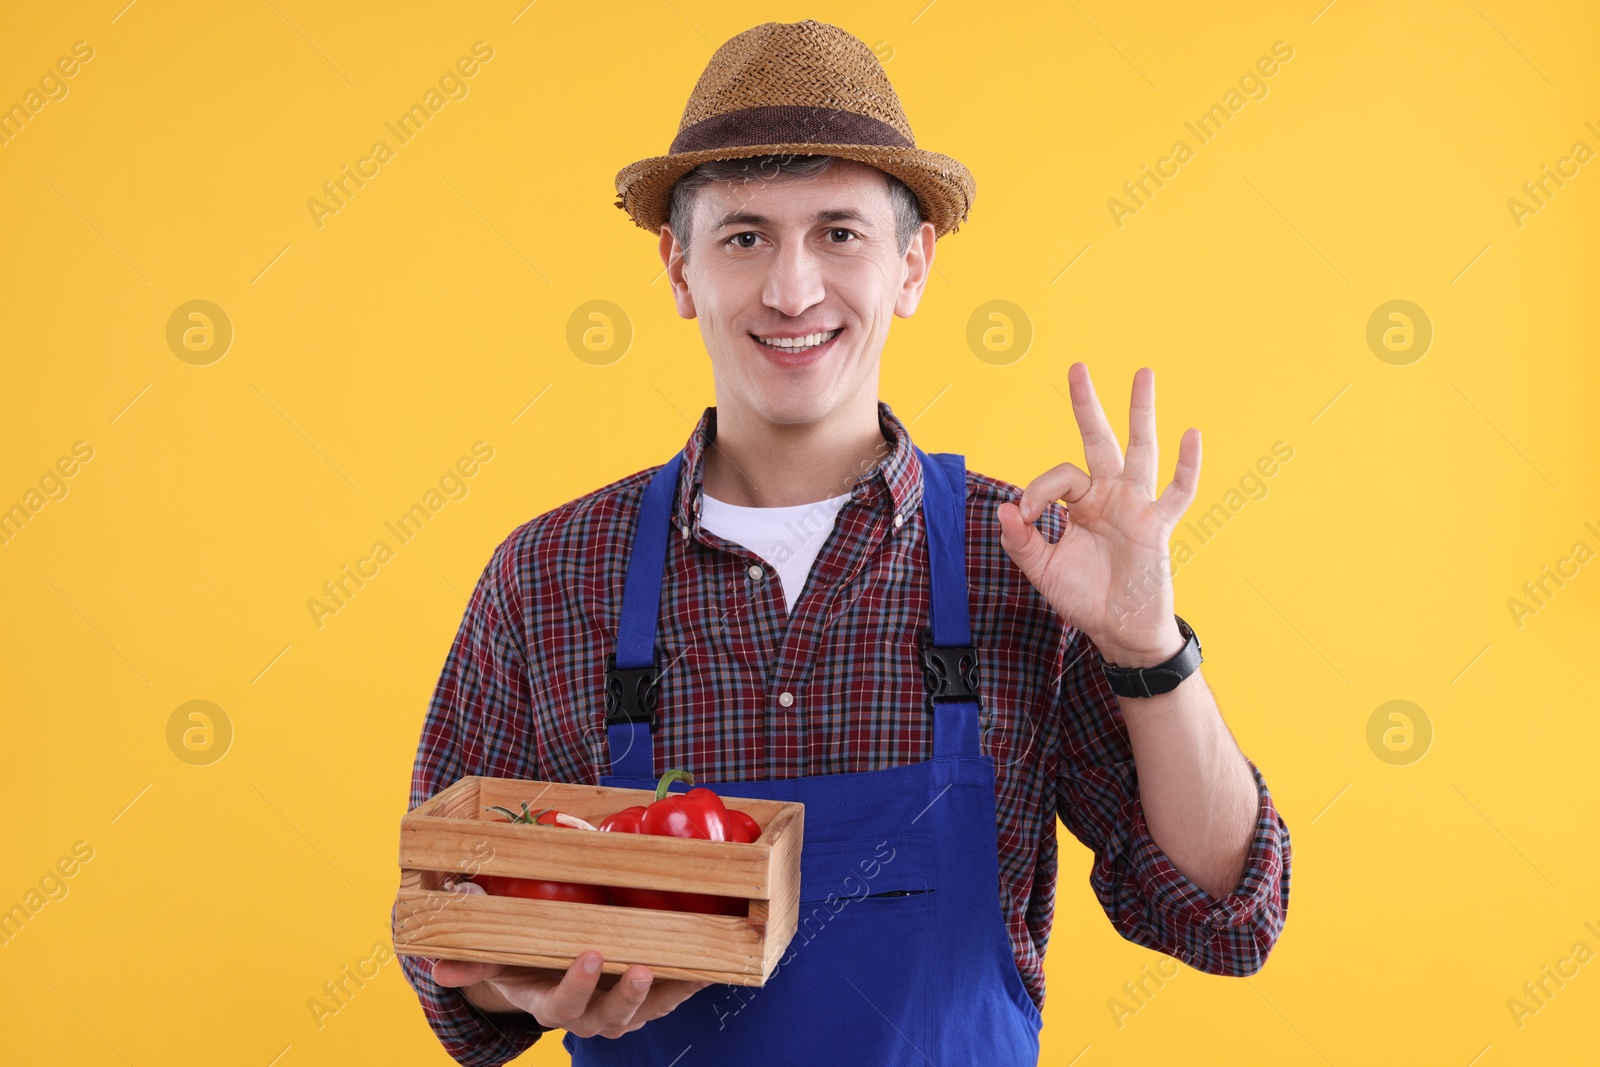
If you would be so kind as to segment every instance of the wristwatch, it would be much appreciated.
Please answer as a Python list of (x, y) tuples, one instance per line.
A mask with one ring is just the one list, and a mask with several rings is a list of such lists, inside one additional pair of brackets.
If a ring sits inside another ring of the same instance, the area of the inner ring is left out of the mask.
[(1103, 661), (1102, 668), (1113, 692), (1119, 696), (1132, 697), (1148, 697), (1169, 692), (1197, 669), (1203, 659), (1198, 638), (1190, 626), (1181, 617), (1174, 615), (1180, 634), (1186, 638), (1186, 644), (1177, 654), (1160, 664), (1143, 668), (1119, 667)]

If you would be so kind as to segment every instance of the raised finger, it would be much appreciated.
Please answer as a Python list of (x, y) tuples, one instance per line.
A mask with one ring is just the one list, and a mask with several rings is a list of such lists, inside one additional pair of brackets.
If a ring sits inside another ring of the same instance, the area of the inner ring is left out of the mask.
[(1124, 474), (1144, 486), (1153, 499), (1155, 494), (1159, 455), (1154, 404), (1154, 372), (1148, 368), (1139, 368), (1135, 374), (1131, 392), (1129, 422), (1129, 441), (1124, 464)]
[(1155, 510), (1170, 526), (1175, 526), (1193, 501), (1197, 493), (1201, 462), (1201, 437), (1198, 428), (1188, 428), (1180, 440), (1179, 453), (1173, 480), (1160, 495), (1155, 504)]
[(1119, 442), (1099, 402), (1086, 365), (1080, 361), (1069, 368), (1069, 387), (1073, 409), (1084, 445), (1089, 472), (1096, 477), (1114, 477), (1122, 472), (1123, 459)]

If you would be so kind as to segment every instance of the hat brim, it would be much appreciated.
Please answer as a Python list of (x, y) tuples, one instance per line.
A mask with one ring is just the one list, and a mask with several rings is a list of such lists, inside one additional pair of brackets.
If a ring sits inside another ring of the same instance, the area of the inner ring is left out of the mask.
[(711, 149), (647, 158), (627, 166), (614, 179), (619, 197), (616, 206), (626, 211), (638, 226), (655, 235), (668, 220), (671, 191), (678, 180), (703, 162), (773, 154), (828, 155), (855, 160), (878, 168), (904, 182), (918, 198), (924, 219), (934, 224), (936, 238), (955, 231), (966, 218), (975, 199), (975, 181), (969, 170), (956, 160), (942, 154), (915, 148), (845, 144), (792, 143)]

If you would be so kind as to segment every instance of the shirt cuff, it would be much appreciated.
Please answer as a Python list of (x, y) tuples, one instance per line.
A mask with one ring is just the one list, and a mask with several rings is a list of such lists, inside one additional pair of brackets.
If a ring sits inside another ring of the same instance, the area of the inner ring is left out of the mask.
[(499, 1067), (522, 1054), (550, 1029), (540, 1025), (529, 1012), (487, 1013), (470, 1003), (457, 988), (439, 986), (430, 976), (434, 961), (427, 957), (400, 956), (403, 972), (418, 996), (428, 1023), (447, 1053), (462, 1067)]
[(1131, 803), (1131, 832), (1127, 847), (1133, 878), (1164, 936), (1164, 950), (1208, 973), (1247, 975), (1259, 971), (1282, 929), (1288, 905), (1291, 845), (1287, 828), (1276, 809), (1258, 766), (1246, 758), (1260, 798), (1257, 819), (1243, 874), (1236, 888), (1226, 897), (1216, 898), (1175, 867), (1150, 834), (1137, 793)]

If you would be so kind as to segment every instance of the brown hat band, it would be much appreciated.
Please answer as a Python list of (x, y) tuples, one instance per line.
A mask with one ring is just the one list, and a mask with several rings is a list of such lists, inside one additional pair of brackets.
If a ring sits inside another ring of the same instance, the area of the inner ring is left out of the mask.
[(668, 151), (672, 154), (736, 147), (789, 144), (844, 144), (911, 148), (915, 145), (892, 126), (875, 118), (844, 110), (799, 106), (774, 105), (739, 109), (723, 113), (693, 124), (679, 133)]

